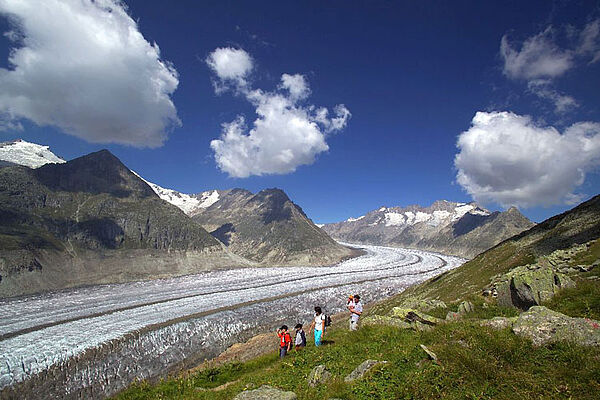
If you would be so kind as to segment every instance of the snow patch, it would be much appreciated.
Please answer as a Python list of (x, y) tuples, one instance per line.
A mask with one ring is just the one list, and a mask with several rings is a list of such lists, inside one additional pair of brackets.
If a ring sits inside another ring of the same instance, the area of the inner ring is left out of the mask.
[(400, 226), (405, 224), (406, 222), (406, 218), (404, 214), (392, 212), (389, 212), (385, 214), (385, 226)]
[(214, 190), (210, 191), (201, 193), (201, 198), (199, 203), (197, 207), (203, 208), (207, 208), (212, 205), (218, 201), (220, 197), (218, 192), (217, 190)]
[(45, 146), (32, 143), (19, 139), (20, 140), (0, 143), (0, 160), (9, 162), (20, 165), (26, 166), (32, 168), (37, 168), (50, 163), (65, 163), (66, 161), (54, 154), (49, 148), (49, 146)]
[(366, 216), (362, 215), (364, 216), (361, 216), (357, 218), (353, 218), (351, 217), (346, 220), (346, 222), (353, 222), (361, 220)]

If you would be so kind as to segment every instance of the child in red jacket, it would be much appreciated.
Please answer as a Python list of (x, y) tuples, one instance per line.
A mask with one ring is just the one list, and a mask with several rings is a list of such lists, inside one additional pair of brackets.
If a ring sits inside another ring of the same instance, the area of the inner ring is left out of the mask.
[(290, 351), (292, 346), (292, 342), (291, 337), (288, 331), (288, 326), (284, 325), (279, 329), (277, 330), (277, 334), (280, 339), (280, 358), (282, 359), (286, 355), (288, 351)]

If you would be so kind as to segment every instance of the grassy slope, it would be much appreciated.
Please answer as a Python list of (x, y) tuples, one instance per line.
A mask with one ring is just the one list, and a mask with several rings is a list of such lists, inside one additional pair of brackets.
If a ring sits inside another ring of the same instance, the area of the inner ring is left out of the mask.
[[(266, 384), (295, 392), (299, 399), (324, 399), (336, 397), (346, 399), (423, 399), (436, 398), (459, 399), (536, 399), (540, 398), (555, 399), (570, 398), (593, 399), (600, 389), (600, 350), (578, 347), (567, 343), (546, 347), (534, 348), (529, 341), (516, 336), (509, 330), (497, 331), (479, 327), (472, 319), (437, 327), (429, 332), (416, 332), (385, 327), (366, 327), (352, 334), (340, 328), (333, 330), (327, 339), (331, 343), (318, 349), (310, 343), (305, 351), (288, 356), (284, 361), (278, 361), (276, 352), (243, 364), (230, 364), (217, 368), (201, 371), (189, 376), (174, 377), (156, 384), (138, 383), (119, 395), (118, 399), (126, 400), (141, 399), (230, 399), (240, 392)], [(345, 384), (342, 379), (365, 359), (388, 360), (388, 364), (377, 369), (366, 378), (351, 384)], [(324, 363), (335, 377), (329, 384), (316, 388), (309, 388), (306, 379), (312, 368)], [(418, 345), (423, 343), (438, 355), (440, 366), (430, 362), (419, 363), (426, 356)]]

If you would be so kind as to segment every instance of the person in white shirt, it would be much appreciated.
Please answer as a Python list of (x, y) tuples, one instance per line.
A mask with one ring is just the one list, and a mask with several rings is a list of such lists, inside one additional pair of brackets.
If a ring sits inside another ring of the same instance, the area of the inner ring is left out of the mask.
[(358, 328), (358, 323), (361, 313), (362, 315), (363, 308), (362, 304), (360, 301), (360, 296), (355, 294), (354, 299), (354, 306), (350, 309), (351, 313), (350, 324), (350, 330), (355, 332)]
[(324, 334), (325, 330), (325, 316), (322, 312), (321, 308), (317, 306), (314, 308), (315, 312), (314, 318), (309, 329), (309, 333), (314, 330), (315, 346), (320, 346), (322, 338)]

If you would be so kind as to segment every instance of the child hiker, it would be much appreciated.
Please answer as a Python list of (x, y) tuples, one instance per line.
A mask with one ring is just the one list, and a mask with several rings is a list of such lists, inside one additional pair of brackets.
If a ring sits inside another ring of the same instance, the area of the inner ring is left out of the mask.
[(296, 351), (297, 351), (305, 347), (307, 342), (306, 343), (306, 338), (305, 333), (302, 328), (303, 328), (302, 324), (297, 324), (295, 327), (296, 334), (295, 335), (295, 347)]
[(280, 359), (283, 359), (287, 353), (287, 352), (291, 350), (292, 344), (291, 338), (286, 325), (283, 325), (281, 328), (277, 329), (277, 334), (280, 339)]

